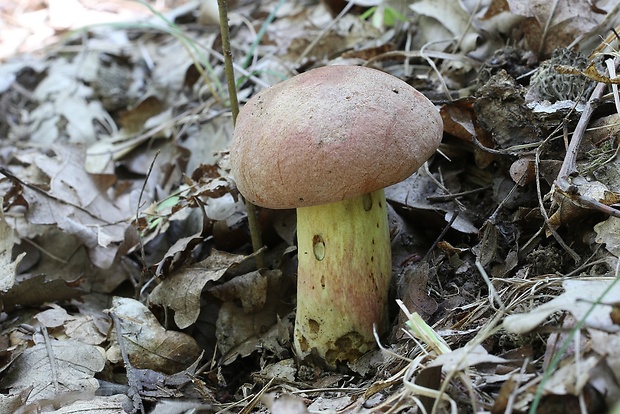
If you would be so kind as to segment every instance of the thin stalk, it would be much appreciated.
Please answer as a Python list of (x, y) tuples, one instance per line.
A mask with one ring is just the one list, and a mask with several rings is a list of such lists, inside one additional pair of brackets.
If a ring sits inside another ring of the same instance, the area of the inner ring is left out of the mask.
[[(239, 105), (236, 92), (235, 76), (234, 72), (228, 22), (228, 9), (227, 0), (218, 0), (218, 4), (222, 46), (222, 52), (224, 57), (225, 71), (229, 93), (229, 98), (233, 122), (235, 125), (239, 110)], [(263, 246), (256, 213), (256, 207), (246, 199), (245, 202), (248, 218), (248, 222), (253, 250), (255, 253), (256, 264), (258, 269), (265, 268), (264, 253), (260, 250)]]

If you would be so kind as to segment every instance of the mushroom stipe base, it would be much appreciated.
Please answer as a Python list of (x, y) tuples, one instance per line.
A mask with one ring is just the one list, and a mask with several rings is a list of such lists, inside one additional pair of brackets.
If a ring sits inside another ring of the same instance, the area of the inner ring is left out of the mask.
[(335, 367), (339, 361), (354, 361), (369, 350), (376, 348), (373, 330), (373, 324), (381, 334), (387, 326), (387, 299), (391, 277), (391, 252), (386, 201), (383, 189), (362, 196), (338, 202), (297, 209), (298, 266), (298, 298), (294, 338), (297, 355), (301, 360), (311, 354), (316, 354), (325, 360), (329, 367)]

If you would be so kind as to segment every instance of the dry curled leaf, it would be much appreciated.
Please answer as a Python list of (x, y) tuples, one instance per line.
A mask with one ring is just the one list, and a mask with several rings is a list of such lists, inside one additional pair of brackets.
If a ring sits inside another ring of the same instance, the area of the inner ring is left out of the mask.
[[(121, 326), (123, 345), (133, 366), (137, 368), (146, 368), (164, 373), (173, 374), (186, 368), (196, 361), (200, 353), (200, 349), (194, 339), (190, 336), (181, 332), (167, 330), (163, 328), (153, 314), (141, 303), (132, 299), (115, 297), (113, 301), (113, 307), (109, 310), (117, 316)], [(120, 361), (119, 349), (117, 344), (108, 353), (108, 358)], [(111, 340), (116, 341), (116, 336), (112, 334)]]
[(200, 297), (203, 289), (207, 283), (217, 281), (232, 267), (244, 260), (245, 256), (232, 254), (213, 250), (211, 255), (202, 261), (185, 268), (163, 280), (152, 292), (149, 299), (151, 304), (161, 306), (174, 311), (174, 320), (178, 327), (182, 329), (186, 328), (196, 321), (200, 312)]

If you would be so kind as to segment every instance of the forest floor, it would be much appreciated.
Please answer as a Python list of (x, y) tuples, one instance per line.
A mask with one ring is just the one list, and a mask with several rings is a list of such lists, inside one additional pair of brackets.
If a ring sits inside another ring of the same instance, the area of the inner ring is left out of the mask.
[(236, 91), (241, 106), (260, 90), (313, 68), (334, 64), (361, 65), (382, 70), (413, 85), (434, 103), (444, 122), (443, 140), (437, 153), (413, 176), (387, 189), (394, 280), (390, 298), (390, 331), (378, 339), (378, 349), (330, 371), (295, 358), (292, 346), (296, 285), (295, 211), (258, 209), (266, 266), (257, 270), (251, 247), (247, 213), (230, 173), (228, 152), (234, 130), (216, 1), (48, 0), (0, 1), (0, 200), (0, 303), (0, 413), (136, 412), (417, 413), (620, 413), (620, 341), (620, 208), (620, 99), (617, 88), (619, 6), (616, 1), (481, 0), (231, 1), (228, 8)]

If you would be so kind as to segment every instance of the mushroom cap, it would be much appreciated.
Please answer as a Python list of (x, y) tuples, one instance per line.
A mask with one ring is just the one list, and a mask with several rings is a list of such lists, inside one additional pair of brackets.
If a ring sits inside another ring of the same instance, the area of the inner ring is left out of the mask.
[(327, 66), (308, 71), (261, 91), (249, 100), (239, 113), (230, 152), (231, 171), (241, 194), (254, 204), (273, 209), (296, 208), (341, 201), (375, 191), (401, 181), (411, 175), (435, 152), (441, 141), (443, 126), (439, 112), (425, 96), (398, 78), (375, 69), (353, 66)]

